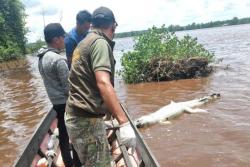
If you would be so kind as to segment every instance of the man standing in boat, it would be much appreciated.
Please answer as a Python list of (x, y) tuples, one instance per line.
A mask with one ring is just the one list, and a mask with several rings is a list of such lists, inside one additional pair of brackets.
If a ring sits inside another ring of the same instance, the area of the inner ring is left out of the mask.
[(112, 42), (117, 24), (113, 12), (109, 9), (105, 7), (100, 7), (93, 12), (92, 19), (92, 23), (93, 29), (88, 34), (85, 39), (80, 42), (76, 48), (73, 54), (71, 70), (69, 76), (69, 96), (66, 107), (65, 121), (69, 136), (72, 143), (77, 152), (81, 162), (85, 167), (100, 166), (111, 166), (111, 157), (110, 152), (108, 149), (108, 144), (103, 117), (109, 111), (117, 120), (120, 125), (121, 140), (125, 146), (134, 148), (136, 144), (136, 139), (135, 134), (124, 112), (121, 107), (117, 96), (114, 89), (114, 72), (115, 60), (113, 54), (114, 42)]
[(65, 43), (66, 55), (68, 62), (68, 66), (70, 70), (71, 65), (73, 52), (77, 45), (81, 40), (85, 38), (90, 28), (91, 19), (91, 15), (87, 10), (83, 10), (79, 12), (78, 13), (76, 17), (76, 27), (71, 30), (67, 35), (65, 38)]
[(63, 161), (66, 167), (73, 167), (72, 159), (70, 154), (69, 139), (66, 129), (65, 122), (64, 123), (65, 104), (67, 100), (68, 96), (68, 82), (67, 82), (69, 70), (68, 71), (67, 61), (65, 57), (59, 54), (65, 48), (64, 41), (65, 32), (62, 26), (58, 23), (49, 23), (44, 29), (44, 36), (48, 47), (40, 49), (38, 54), (39, 60), (38, 65), (40, 74), (41, 74), (48, 96), (50, 100), (53, 105), (53, 109), (57, 112), (58, 123), (59, 137), (59, 144), (62, 155)]

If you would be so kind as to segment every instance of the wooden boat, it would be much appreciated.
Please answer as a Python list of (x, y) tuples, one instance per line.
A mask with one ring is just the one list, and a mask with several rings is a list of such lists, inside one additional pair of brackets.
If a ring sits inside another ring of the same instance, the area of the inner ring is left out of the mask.
[[(33, 167), (37, 166), (38, 161), (45, 160), (47, 161), (46, 167), (55, 166), (59, 166), (63, 162), (60, 155), (60, 150), (58, 146), (58, 140), (54, 135), (59, 135), (55, 131), (57, 124), (56, 113), (52, 108), (41, 122), (37, 129), (34, 133), (32, 137), (22, 153), (16, 160), (14, 164), (15, 167), (29, 167), (29, 166)], [(144, 141), (138, 130), (131, 120), (131, 119), (124, 107), (122, 107), (131, 123), (136, 135), (137, 139), (137, 145), (135, 153), (132, 156), (136, 154), (136, 158), (131, 158), (131, 155), (128, 151), (125, 146), (120, 143), (119, 131), (117, 128), (113, 128), (111, 134), (109, 138), (108, 138), (110, 143), (114, 142), (118, 143), (119, 149), (120, 150), (116, 150), (117, 155), (113, 158), (116, 166), (134, 167), (136, 166), (141, 167), (159, 167), (159, 164), (153, 155), (149, 148)], [(52, 141), (53, 143), (53, 150), (57, 153), (56, 156), (48, 156), (47, 152), (48, 150), (48, 142)], [(110, 147), (112, 150), (112, 143)], [(56, 141), (52, 138), (57, 139)]]

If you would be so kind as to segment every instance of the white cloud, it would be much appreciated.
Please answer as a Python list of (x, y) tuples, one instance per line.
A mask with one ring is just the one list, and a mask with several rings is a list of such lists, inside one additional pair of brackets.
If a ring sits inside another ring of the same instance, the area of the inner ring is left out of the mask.
[[(26, 5), (26, 13), (29, 15), (27, 19), (27, 26), (31, 31), (28, 35), (28, 39), (32, 42), (42, 37), (43, 23), (43, 19), (42, 15), (37, 15), (43, 8), (45, 12), (50, 9), (50, 15), (45, 13), (45, 24), (52, 22), (61, 22), (66, 31), (68, 31), (75, 26), (75, 18), (78, 11), (86, 9), (91, 12), (98, 7), (103, 6), (109, 7), (114, 13), (119, 26), (118, 27), (117, 32), (121, 32), (137, 30), (143, 30), (153, 26), (153, 25), (160, 26), (164, 24), (167, 26), (171, 24), (185, 25), (190, 24), (193, 22), (199, 23), (220, 20), (230, 19), (233, 17), (249, 17), (250, 0), (207, 0), (152, 0), (125, 0), (86, 0), (82, 1), (76, 0), (65, 1), (59, 0), (33, 0), (33, 2)], [(23, 0), (22, 1), (27, 3), (31, 1)]]

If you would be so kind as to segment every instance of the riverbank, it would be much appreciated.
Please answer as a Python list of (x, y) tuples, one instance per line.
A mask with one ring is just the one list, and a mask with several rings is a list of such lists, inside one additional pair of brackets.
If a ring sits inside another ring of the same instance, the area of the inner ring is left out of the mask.
[(26, 57), (22, 57), (14, 60), (11, 60), (3, 62), (0, 62), (0, 72), (11, 70), (12, 70), (16, 69), (14, 70), (21, 68), (25, 68), (23, 67), (27, 66), (27, 64)]

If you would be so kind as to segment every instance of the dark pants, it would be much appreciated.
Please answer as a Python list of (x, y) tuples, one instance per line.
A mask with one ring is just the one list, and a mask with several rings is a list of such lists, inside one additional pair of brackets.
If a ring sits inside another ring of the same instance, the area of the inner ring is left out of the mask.
[(61, 153), (65, 167), (73, 167), (73, 163), (75, 167), (80, 167), (81, 165), (80, 161), (74, 148), (72, 148), (73, 150), (73, 161), (70, 152), (70, 148), (69, 139), (65, 124), (64, 118), (65, 108), (65, 104), (61, 104), (57, 105), (53, 105), (53, 109), (56, 111), (57, 115), (58, 122), (59, 138), (59, 145), (61, 152)]

